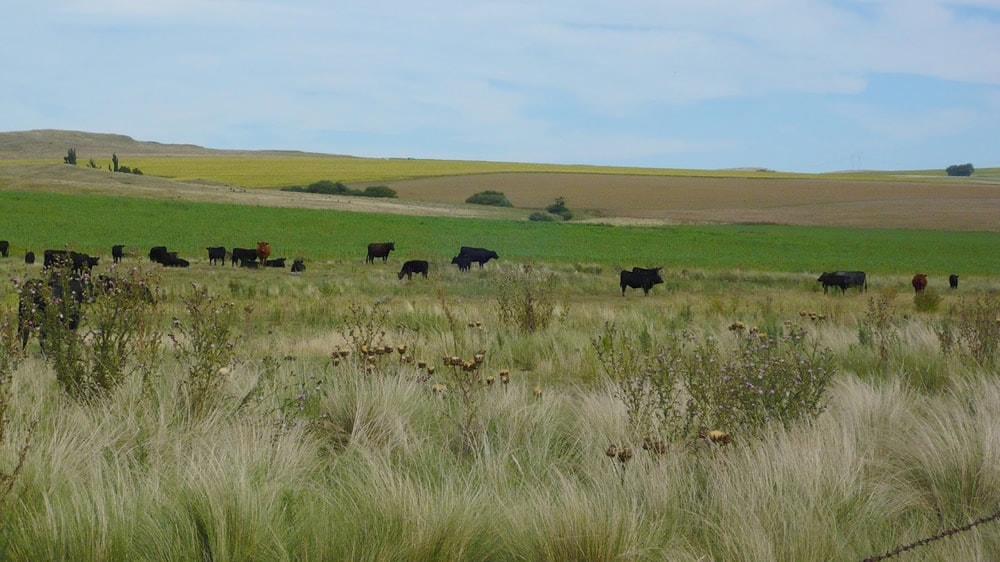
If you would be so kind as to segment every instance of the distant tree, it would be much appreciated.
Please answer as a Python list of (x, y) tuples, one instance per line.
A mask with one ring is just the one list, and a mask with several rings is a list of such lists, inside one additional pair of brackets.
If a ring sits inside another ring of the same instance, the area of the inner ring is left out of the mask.
[(115, 171), (122, 173), (127, 173), (125, 174), (132, 173), (131, 167), (123, 165), (119, 167), (117, 167)]
[(564, 220), (570, 220), (573, 216), (573, 212), (565, 206), (565, 198), (560, 196), (551, 204), (546, 207), (546, 211), (552, 214), (560, 216)]
[(68, 151), (67, 156), (64, 157), (64, 163), (72, 165), (77, 165), (77, 157), (76, 153), (75, 148), (69, 148)]
[(486, 191), (479, 192), (467, 198), (464, 202), (472, 204), (508, 207), (512, 207), (513, 205), (507, 198), (504, 193), (493, 190), (484, 190)]
[(973, 175), (974, 170), (974, 166), (970, 163), (959, 165), (954, 165), (948, 166), (945, 170), (948, 176), (969, 176)]
[(114, 152), (112, 158), (113, 167), (113, 171), (116, 172), (120, 171), (119, 168), (119, 161), (117, 156)]
[(88, 163), (88, 167), (94, 169), (98, 168), (96, 161), (92, 158), (91, 158)]

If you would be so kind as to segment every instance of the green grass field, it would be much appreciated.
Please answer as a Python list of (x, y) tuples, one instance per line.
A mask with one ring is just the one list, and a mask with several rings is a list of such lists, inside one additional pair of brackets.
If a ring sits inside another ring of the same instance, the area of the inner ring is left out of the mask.
[(259, 240), (270, 241), (276, 255), (305, 258), (312, 261), (346, 261), (363, 259), (369, 241), (396, 241), (398, 259), (426, 259), (445, 266), (461, 244), (494, 248), (506, 262), (595, 263), (612, 269), (636, 265), (663, 266), (668, 269), (751, 270), (774, 272), (815, 272), (838, 269), (862, 269), (873, 273), (946, 275), (953, 272), (990, 277), (1000, 270), (1000, 233), (945, 232), (744, 225), (633, 227), (460, 219), (244, 206), (85, 195), (80, 196), (10, 191), (3, 193), (6, 216), (3, 233), (18, 258), (27, 250), (65, 247), (107, 257), (113, 244), (125, 244), (131, 251), (143, 253), (154, 245), (166, 245), (191, 260), (205, 260), (205, 246), (247, 247)]

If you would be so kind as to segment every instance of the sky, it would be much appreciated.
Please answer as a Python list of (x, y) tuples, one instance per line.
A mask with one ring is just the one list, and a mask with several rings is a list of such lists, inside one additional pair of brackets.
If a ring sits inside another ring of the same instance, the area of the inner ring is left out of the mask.
[(189, 144), (221, 149), (275, 149), (366, 156), (709, 169), (755, 167), (800, 172), (931, 169), (972, 162), (977, 168), (1000, 166), (1000, 0), (723, 0), (674, 1), (508, 0), (343, 1), (335, 0), (36, 0), (7, 3), (0, 19), (0, 131), (60, 129), (129, 135), (137, 140)]

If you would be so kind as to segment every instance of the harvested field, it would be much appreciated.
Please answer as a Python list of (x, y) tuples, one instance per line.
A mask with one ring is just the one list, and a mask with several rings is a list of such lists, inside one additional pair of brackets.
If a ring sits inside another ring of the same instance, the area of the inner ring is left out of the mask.
[(822, 179), (763, 179), (537, 173), (509, 173), (427, 178), (393, 182), (389, 184), (402, 198), (458, 204), (474, 193), (488, 189), (503, 191), (518, 208), (542, 208), (561, 195), (571, 209), (586, 210), (594, 221), (621, 223), (765, 223), (811, 226), (843, 226), (885, 228), (915, 228), (939, 230), (1000, 231), (1000, 186), (965, 182), (869, 181)]

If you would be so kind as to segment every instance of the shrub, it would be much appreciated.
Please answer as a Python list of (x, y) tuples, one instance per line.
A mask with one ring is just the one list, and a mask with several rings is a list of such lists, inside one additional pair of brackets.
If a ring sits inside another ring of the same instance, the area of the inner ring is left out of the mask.
[(872, 348), (880, 362), (884, 365), (888, 360), (892, 351), (897, 348), (900, 340), (899, 332), (894, 323), (894, 317), (893, 294), (883, 294), (876, 297), (869, 298), (865, 315), (863, 320), (859, 322), (859, 342), (864, 346)]
[(687, 414), (689, 427), (723, 430), (730, 433), (739, 432), (749, 435), (757, 435), (771, 423), (775, 422), (787, 427), (803, 418), (816, 418), (825, 408), (824, 395), (835, 374), (832, 350), (805, 345), (805, 330), (792, 327), (789, 334), (776, 337), (751, 329), (747, 331), (739, 322), (731, 326), (739, 342), (735, 351), (728, 358), (711, 339), (703, 343), (687, 358), (683, 373), (685, 389), (690, 397)]
[(193, 283), (191, 290), (183, 299), (186, 315), (185, 319), (173, 318), (174, 332), (168, 334), (173, 344), (178, 361), (187, 368), (186, 386), (188, 405), (193, 414), (202, 414), (216, 401), (220, 389), (232, 366), (238, 341), (235, 333), (236, 315), (233, 303), (221, 302), (204, 287)]
[(396, 198), (397, 194), (394, 190), (384, 185), (380, 185), (376, 186), (370, 186), (365, 188), (359, 195), (366, 197), (385, 198)]
[(566, 207), (564, 197), (558, 197), (554, 202), (546, 207), (546, 211), (551, 214), (559, 216), (564, 220), (570, 220), (573, 216), (573, 212)]
[(915, 309), (919, 312), (926, 312), (924, 313), (934, 312), (938, 310), (942, 297), (936, 292), (930, 289), (926, 289), (914, 295), (914, 303)]
[(548, 222), (552, 222), (556, 220), (555, 216), (549, 213), (544, 212), (540, 211), (536, 211), (529, 215), (529, 220), (534, 221)]
[(961, 351), (967, 354), (978, 366), (987, 366), (995, 362), (1000, 345), (1000, 294), (992, 293), (976, 299), (964, 299), (950, 312), (948, 317), (935, 329), (944, 352)]
[(497, 302), (500, 323), (508, 325), (528, 334), (547, 328), (552, 319), (555, 308), (554, 293), (555, 278), (552, 273), (538, 270), (529, 265), (523, 265), (520, 269), (513, 268), (502, 271), (499, 277)]
[(631, 440), (635, 442), (639, 440), (683, 437), (686, 432), (684, 421), (680, 379), (676, 361), (680, 354), (680, 340), (674, 340), (664, 349), (657, 349), (649, 333), (645, 329), (637, 334), (627, 334), (613, 323), (605, 323), (603, 334), (592, 341), (600, 364), (612, 383), (615, 397), (625, 406)]
[(467, 198), (465, 202), (471, 204), (485, 205), (492, 206), (512, 207), (513, 205), (507, 198), (504, 193), (493, 190), (487, 190), (475, 194)]

